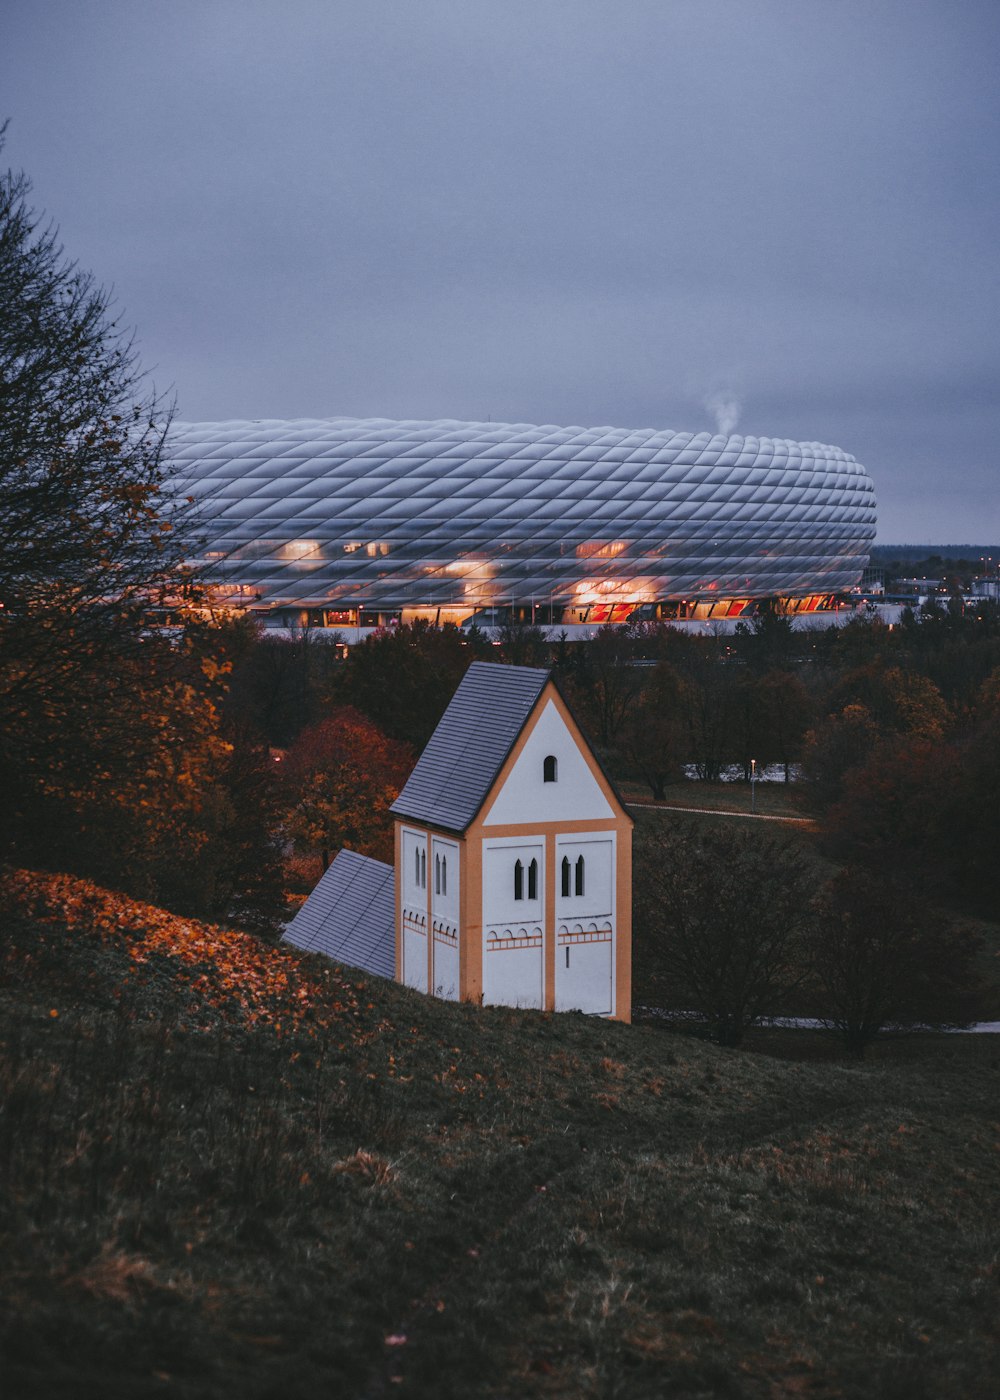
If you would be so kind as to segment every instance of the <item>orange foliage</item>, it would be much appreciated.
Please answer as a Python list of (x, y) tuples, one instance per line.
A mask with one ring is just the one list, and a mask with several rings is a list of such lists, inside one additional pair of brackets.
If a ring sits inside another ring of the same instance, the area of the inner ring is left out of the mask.
[(331, 1029), (356, 1042), (369, 1037), (370, 1028), (362, 1027), (362, 1006), (356, 993), (365, 983), (353, 983), (339, 967), (307, 968), (296, 950), (270, 946), (245, 933), (176, 915), (69, 875), (22, 870), (7, 871), (0, 885), (0, 902), (3, 908), (107, 942), (121, 940), (137, 968), (154, 954), (173, 959), (175, 980), (190, 987), (200, 1002), (219, 1016), (234, 1024), (268, 1026), (280, 1035)]

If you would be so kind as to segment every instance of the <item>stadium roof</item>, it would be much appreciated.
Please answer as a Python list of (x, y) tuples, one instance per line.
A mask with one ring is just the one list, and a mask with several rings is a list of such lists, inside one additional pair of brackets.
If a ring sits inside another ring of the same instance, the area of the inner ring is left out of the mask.
[(201, 563), (213, 563), (219, 580), (266, 606), (296, 603), (327, 607), (486, 606), (507, 601), (634, 602), (701, 597), (801, 596), (852, 587), (860, 578), (875, 531), (875, 496), (868, 473), (847, 452), (813, 442), (646, 429), (341, 419), (173, 424), (165, 455), (177, 485), (197, 500), (203, 519)]

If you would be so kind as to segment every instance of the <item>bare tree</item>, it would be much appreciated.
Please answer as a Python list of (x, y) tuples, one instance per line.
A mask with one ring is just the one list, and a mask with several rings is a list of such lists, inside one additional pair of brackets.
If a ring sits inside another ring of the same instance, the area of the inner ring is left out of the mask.
[(811, 966), (820, 990), (820, 1014), (852, 1054), (863, 1055), (868, 1044), (887, 1027), (965, 1026), (975, 1017), (979, 999), (973, 964), (980, 942), (968, 926), (926, 906), (885, 876), (849, 866), (830, 883), (808, 943)]
[(637, 983), (643, 995), (668, 1008), (695, 1010), (709, 1022), (720, 1045), (738, 1045), (751, 1024), (780, 1010), (780, 1002), (803, 981), (802, 938), (810, 916), (816, 881), (800, 850), (776, 838), (750, 840), (722, 827), (703, 825), (679, 827), (649, 820), (639, 829), (635, 859)]

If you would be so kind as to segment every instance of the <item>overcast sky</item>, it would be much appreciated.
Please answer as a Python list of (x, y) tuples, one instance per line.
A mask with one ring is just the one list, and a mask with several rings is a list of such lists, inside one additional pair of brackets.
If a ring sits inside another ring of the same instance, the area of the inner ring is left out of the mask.
[(881, 542), (1000, 542), (1000, 99), (1000, 4), (995, 0), (312, 0), (3, 0), (0, 22), (0, 112), (11, 119), (4, 160), (31, 175), (35, 202), (58, 222), (67, 250), (113, 290), (159, 388), (172, 390), (184, 420), (344, 415), (722, 430), (836, 443), (865, 463), (877, 486)]

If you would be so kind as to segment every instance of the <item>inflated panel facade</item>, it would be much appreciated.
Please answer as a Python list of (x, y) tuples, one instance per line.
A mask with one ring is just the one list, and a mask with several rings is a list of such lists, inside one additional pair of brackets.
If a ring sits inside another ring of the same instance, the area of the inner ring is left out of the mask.
[(639, 604), (672, 599), (789, 596), (842, 591), (858, 583), (876, 529), (872, 480), (854, 458), (836, 447), (774, 439), (647, 430), (341, 419), (174, 424), (166, 452), (176, 481), (200, 502), (203, 554), (235, 596), (260, 606), (485, 608), (506, 603)]

